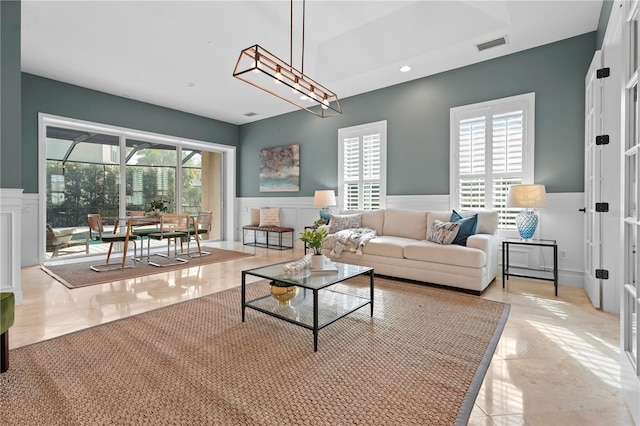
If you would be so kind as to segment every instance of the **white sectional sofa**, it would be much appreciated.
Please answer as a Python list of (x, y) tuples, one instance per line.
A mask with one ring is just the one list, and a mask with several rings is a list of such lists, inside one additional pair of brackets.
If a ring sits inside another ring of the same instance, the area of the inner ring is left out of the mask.
[(445, 245), (429, 241), (428, 236), (434, 221), (449, 222), (452, 211), (439, 211), (390, 209), (360, 212), (352, 211), (343, 211), (340, 215), (349, 215), (361, 213), (361, 227), (375, 229), (376, 237), (368, 241), (361, 250), (361, 255), (345, 249), (339, 257), (331, 255), (331, 250), (327, 240), (322, 252), (335, 261), (373, 267), (376, 274), (384, 275), (455, 287), (480, 293), (495, 279), (498, 267), (498, 249), (499, 239), (495, 234), (498, 223), (498, 213), (493, 211), (464, 211), (458, 212), (463, 218), (478, 214), (476, 233), (468, 237), (466, 246), (453, 244)]

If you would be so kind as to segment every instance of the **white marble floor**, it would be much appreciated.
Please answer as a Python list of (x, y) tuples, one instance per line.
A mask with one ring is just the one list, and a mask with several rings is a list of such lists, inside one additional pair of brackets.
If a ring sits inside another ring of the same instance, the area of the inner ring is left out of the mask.
[[(593, 309), (582, 289), (560, 287), (559, 296), (555, 298), (552, 284), (548, 282), (512, 278), (504, 291), (498, 277), (481, 297), (511, 304), (510, 316), (484, 381), (471, 416), (469, 425), (632, 425), (632, 420), (621, 395), (619, 373), (619, 317)], [(36, 267), (22, 268), (23, 304), (16, 307), (16, 321), (10, 332), (10, 347), (15, 348), (99, 324), (240, 285), (241, 270), (302, 256), (300, 249), (280, 251), (249, 247), (236, 242), (221, 242), (212, 246), (255, 253), (252, 257), (117, 282), (69, 290)]]

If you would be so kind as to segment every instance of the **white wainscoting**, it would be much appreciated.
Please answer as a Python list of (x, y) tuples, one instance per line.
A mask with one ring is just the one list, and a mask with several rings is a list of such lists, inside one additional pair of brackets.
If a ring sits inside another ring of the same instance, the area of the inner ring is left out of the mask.
[(22, 189), (14, 189), (2, 188), (0, 191), (0, 236), (0, 260), (1, 264), (0, 271), (0, 291), (14, 293), (16, 304), (23, 304), (23, 297), (21, 287), (21, 241)]
[(36, 265), (40, 264), (39, 247), (44, 245), (46, 237), (44, 227), (40, 228), (38, 224), (38, 219), (40, 214), (39, 205), (39, 198), (38, 194), (23, 194), (22, 203), (22, 222), (21, 226), (22, 232), (22, 247), (21, 251), (22, 255), (21, 263), (22, 267)]
[[(547, 195), (547, 202), (545, 208), (537, 211), (540, 219), (535, 238), (554, 239), (558, 242), (559, 260), (559, 285), (583, 288), (583, 274), (584, 220), (583, 213), (578, 210), (584, 206), (584, 193), (552, 193)], [(242, 240), (241, 226), (250, 222), (249, 208), (274, 207), (281, 207), (281, 225), (295, 228), (296, 247), (302, 247), (302, 243), (297, 238), (299, 232), (319, 218), (319, 208), (313, 206), (313, 197), (249, 197), (245, 198), (237, 198), (236, 221), (237, 225), (235, 239)], [(450, 199), (449, 195), (417, 195), (413, 196), (387, 196), (387, 208), (395, 208), (435, 210), (450, 210)], [(536, 247), (526, 248), (512, 249), (511, 258), (517, 265), (538, 268), (552, 268), (553, 255), (552, 250)], [(560, 255), (565, 250), (567, 254), (567, 259), (561, 259)], [(515, 232), (509, 236), (518, 237)]]

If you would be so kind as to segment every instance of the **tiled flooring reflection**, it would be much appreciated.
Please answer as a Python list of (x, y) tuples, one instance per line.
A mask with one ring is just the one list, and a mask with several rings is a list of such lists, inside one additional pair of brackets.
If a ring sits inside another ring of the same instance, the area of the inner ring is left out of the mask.
[[(552, 283), (512, 278), (504, 291), (498, 278), (481, 297), (512, 304), (509, 319), (484, 381), (471, 416), (470, 425), (628, 425), (633, 423), (621, 395), (619, 373), (619, 317), (596, 310), (591, 305), (583, 290), (561, 286), (558, 297), (554, 297)], [(255, 253), (252, 257), (117, 282), (69, 290), (36, 267), (22, 268), (22, 283), (25, 304), (16, 307), (16, 320), (10, 334), (10, 347), (15, 348), (113, 320), (226, 289), (240, 285), (241, 270), (302, 256), (302, 250), (269, 250), (244, 246), (240, 243), (224, 242), (210, 245), (217, 247)]]

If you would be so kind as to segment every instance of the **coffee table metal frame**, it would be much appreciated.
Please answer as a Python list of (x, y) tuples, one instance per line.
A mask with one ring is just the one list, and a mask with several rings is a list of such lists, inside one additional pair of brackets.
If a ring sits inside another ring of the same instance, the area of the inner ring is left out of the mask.
[[(323, 328), (366, 305), (370, 305), (370, 315), (373, 316), (374, 302), (374, 269), (370, 267), (340, 263), (335, 263), (338, 269), (338, 273), (326, 274), (319, 274), (307, 273), (306, 276), (292, 277), (284, 274), (282, 266), (290, 261), (242, 271), (241, 297), (242, 309), (242, 322), (245, 322), (245, 311), (247, 307), (313, 331), (314, 341), (314, 353), (318, 348), (318, 331)], [(303, 291), (291, 302), (294, 310), (299, 309), (302, 314), (297, 316), (292, 316), (279, 311), (281, 305), (269, 295), (246, 301), (246, 279), (247, 275), (283, 282), (300, 287)], [(359, 275), (369, 274), (370, 292), (369, 298), (328, 288)], [(307, 290), (312, 292), (312, 298), (307, 298)]]

